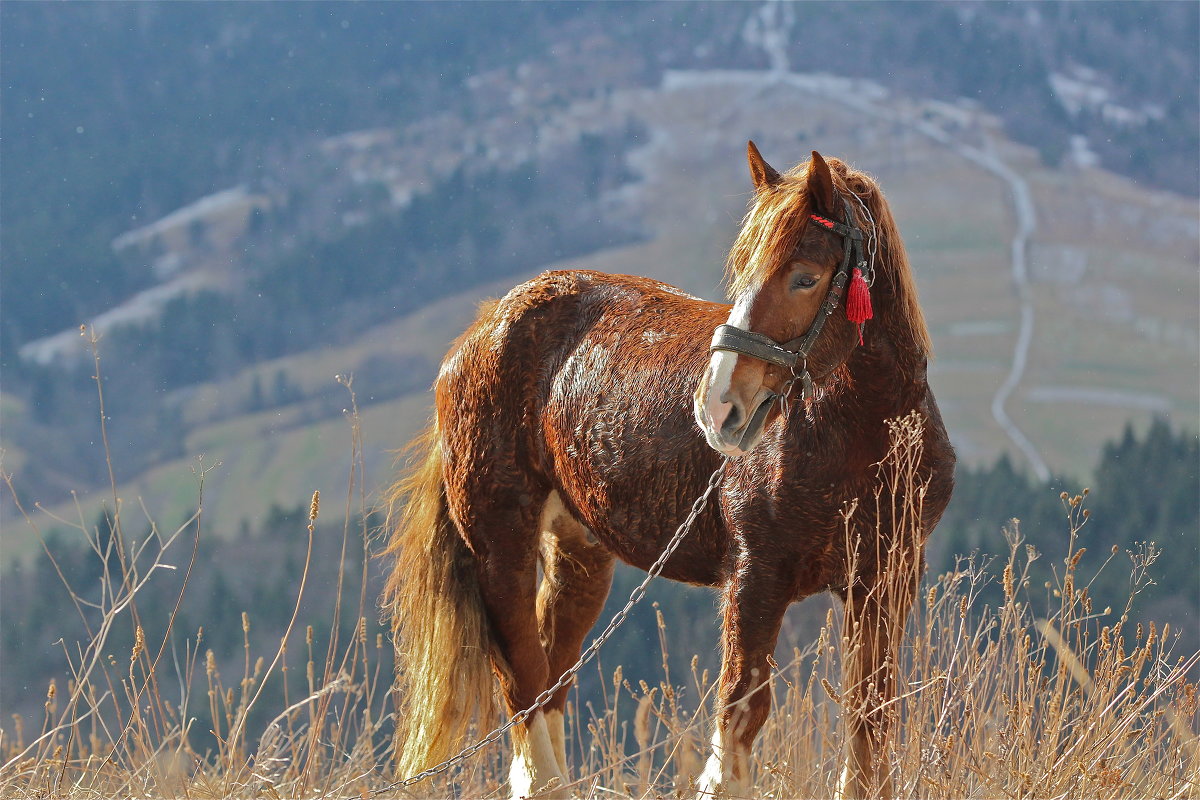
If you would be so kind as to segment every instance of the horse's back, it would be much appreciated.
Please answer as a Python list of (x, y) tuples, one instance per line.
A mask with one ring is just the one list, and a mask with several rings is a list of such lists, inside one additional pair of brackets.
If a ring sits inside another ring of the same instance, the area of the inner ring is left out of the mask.
[[(519, 385), (525, 395), (534, 390), (533, 401), (544, 403), (552, 389), (550, 381), (565, 362), (583, 346), (603, 344), (613, 351), (622, 350), (621, 355), (637, 355), (639, 332), (641, 345), (669, 339), (675, 341), (674, 331), (665, 333), (651, 330), (668, 305), (666, 325), (669, 329), (704, 312), (704, 317), (719, 315), (723, 306), (696, 299), (667, 284), (645, 278), (580, 270), (546, 272), (513, 288), (500, 299), (482, 302), (475, 321), (451, 348), (443, 362), (437, 385), (460, 388), (463, 381), (486, 382), (492, 390)], [(706, 322), (697, 328), (706, 334), (701, 339), (687, 338), (685, 347), (694, 362), (707, 343)]]
[(484, 398), (474, 396), (485, 392), (493, 397), (493, 411), (502, 412), (518, 398), (526, 429), (530, 413), (540, 413), (550, 404), (581, 387), (612, 398), (622, 388), (648, 396), (652, 402), (670, 404), (686, 393), (690, 410), (690, 394), (705, 363), (713, 320), (728, 314), (728, 306), (699, 300), (669, 285), (647, 278), (577, 270), (546, 272), (514, 288), (502, 298), (482, 304), (476, 320), (446, 354), (435, 388), (441, 394), (456, 392), (445, 399), (460, 410)]

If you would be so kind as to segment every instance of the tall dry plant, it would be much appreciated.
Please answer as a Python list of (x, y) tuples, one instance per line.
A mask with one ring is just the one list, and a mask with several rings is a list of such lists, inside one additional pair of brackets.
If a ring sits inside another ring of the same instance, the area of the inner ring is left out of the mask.
[[(173, 533), (161, 533), (144, 507), (139, 510), (150, 523), (150, 534), (138, 540), (127, 537), (108, 444), (97, 336), (84, 328), (95, 364), (103, 451), (113, 492), (106, 522), (110, 537), (85, 523), (79, 507), (77, 523), (54, 517), (53, 523), (75, 528), (103, 564), (99, 598), (81, 596), (59, 567), (36, 518), (22, 507), (10, 475), (2, 475), (31, 533), (37, 538), (85, 626), (86, 641), (63, 644), (67, 670), (64, 692), (51, 680), (38, 732), (27, 733), (22, 719), (0, 730), (0, 797), (228, 797), (347, 796), (379, 784), (378, 765), (386, 763), (392, 656), (381, 635), (368, 639), (365, 615), (373, 613), (367, 593), (367, 520), (364, 512), (362, 438), (352, 380), (338, 378), (350, 395), (351, 462), (341, 546), (343, 564), (351, 535), (364, 537), (361, 573), (340, 572), (332, 621), (323, 621), (332, 634), (324, 655), (314, 651), (313, 626), (308, 624), (303, 680), (289, 676), (288, 643), (305, 595), (319, 510), (319, 494), (313, 494), (308, 515), (306, 557), (297, 585), (292, 615), (283, 638), (265, 645), (269, 656), (255, 656), (265, 643), (252, 641), (253, 619), (248, 612), (241, 615), (243, 650), (241, 673), (227, 683), (211, 650), (204, 651), (204, 630), (180, 632), (173, 627), (194, 569), (204, 510), (203, 486), (211, 467), (198, 463), (196, 513)], [(144, 626), (147, 610), (138, 608), (139, 595), (162, 570), (176, 570), (173, 547), (190, 536), (192, 550), (175, 604)], [(250, 730), (270, 679), (282, 683), (283, 707), (270, 710), (272, 718), (261, 730)], [(111, 651), (112, 633), (123, 626), (133, 631), (133, 648), (123, 659)], [(357, 604), (356, 623), (346, 631), (341, 623), (344, 597)], [(205, 705), (212, 721), (212, 731), (194, 731), (196, 707)], [(164, 630), (159, 641), (149, 641), (147, 629)], [(212, 747), (198, 751), (196, 741), (213, 741)]]
[[(897, 660), (878, 675), (842, 674), (844, 654), (873, 642), (873, 634), (836, 618), (831, 610), (816, 642), (794, 650), (773, 676), (774, 708), (754, 750), (755, 794), (761, 797), (834, 797), (846, 754), (845, 720), (853, 720), (884, 680), (896, 683), (896, 700), (882, 708), (892, 735), (880, 758), (891, 775), (896, 795), (936, 798), (987, 797), (1200, 797), (1200, 740), (1196, 735), (1198, 653), (1177, 654), (1169, 628), (1130, 620), (1133, 599), (1149, 581), (1147, 571), (1159, 554), (1150, 546), (1129, 554), (1130, 594), (1118, 601), (1091, 597), (1091, 582), (1119, 556), (1116, 547), (1098, 572), (1085, 578), (1078, 571), (1087, 516), (1083, 495), (1062, 495), (1066, 546), (1053, 584), (1030, 586), (1030, 565), (1044, 557), (1022, 541), (1016, 519), (1004, 532), (1008, 553), (995, 576), (979, 559), (961, 559), (954, 570), (929, 580), (913, 612)], [(638, 796), (689, 796), (699, 760), (696, 743), (706, 741), (713, 718), (704, 701), (713, 688), (708, 675), (692, 674), (690, 710), (680, 709), (670, 677), (657, 687), (614, 687), (612, 700), (589, 723), (581, 787), (603, 786)], [(920, 456), (919, 418), (910, 417), (892, 422), (892, 448), (879, 467), (879, 483), (906, 504), (893, 513), (897, 529), (876, 532), (875, 541), (888, 542), (891, 579), (879, 599), (892, 604), (907, 582), (919, 578), (923, 487), (916, 478)], [(636, 735), (629, 738), (615, 697), (623, 691), (633, 703)], [(855, 503), (844, 512), (848, 553), (856, 552)], [(884, 624), (904, 625), (905, 609), (894, 607)], [(997, 608), (984, 604), (985, 589), (1003, 592)], [(651, 738), (640, 732), (646, 718), (654, 721)], [(1049, 608), (1048, 616), (1037, 616), (1035, 608)]]
[[(1015, 520), (1007, 530), (1008, 558), (996, 566), (967, 557), (947, 574), (929, 578), (909, 619), (899, 656), (878, 675), (842, 675), (843, 653), (871, 644), (872, 634), (829, 613), (817, 640), (783, 654), (763, 690), (773, 692), (774, 710), (759, 738), (752, 763), (756, 797), (833, 797), (846, 755), (845, 721), (888, 680), (896, 683), (896, 700), (882, 708), (891, 734), (880, 758), (900, 797), (1194, 797), (1200, 795), (1196, 673), (1200, 653), (1176, 654), (1170, 629), (1130, 619), (1131, 604), (1159, 553), (1148, 547), (1131, 555), (1130, 597), (1097, 599), (1078, 567), (1086, 540), (1085, 497), (1063, 495), (1066, 548), (1048, 586), (1031, 586), (1030, 565), (1045, 557), (1023, 543)], [(400, 792), (390, 750), (392, 657), (381, 636), (367, 637), (365, 574), (346, 578), (345, 602), (358, 603), (359, 625), (339, 630), (322, 652), (307, 625), (303, 652), (286, 637), (260, 651), (251, 614), (243, 615), (241, 672), (227, 682), (200, 632), (171, 631), (178, 608), (149, 610), (137, 608), (138, 593), (169, 563), (166, 551), (191, 539), (190, 575), (204, 506), (179, 529), (133, 541), (121, 531), (122, 507), (114, 493), (107, 541), (80, 519), (75, 526), (107, 564), (98, 616), (85, 641), (65, 647), (69, 674), (48, 685), (41, 724), (0, 728), (0, 797), (505, 797), (505, 752), (492, 746), (455, 771)], [(658, 685), (631, 685), (616, 669), (594, 703), (574, 695), (566, 720), (578, 797), (692, 797), (714, 718), (713, 677), (693, 660), (689, 675), (672, 674), (667, 660), (668, 621), (658, 612), (662, 669)], [(903, 499), (893, 531), (858, 531), (852, 502), (843, 515), (849, 553), (864, 541), (886, 541), (894, 581), (877, 600), (890, 603), (900, 587), (920, 577), (920, 438), (913, 417), (893, 423), (893, 447), (879, 467), (879, 484)], [(184, 640), (178, 666), (183, 694), (173, 698), (163, 689), (163, 656), (171, 636)], [(351, 414), (353, 463), (345, 507), (362, 504), (361, 437), (356, 414)], [(267, 725), (252, 729), (250, 713), (263, 704), (268, 680), (282, 681), (283, 701)], [(213, 721), (213, 748), (197, 752), (193, 727), (196, 706), (206, 705)], [(132, 650), (118, 659), (107, 646), (118, 625), (134, 631)], [(86, 621), (85, 603), (60, 571), (63, 588)], [(305, 537), (310, 551), (319, 509), (314, 496)], [(895, 608), (883, 624), (901, 626), (905, 609)], [(296, 610), (304, 593), (307, 568), (297, 581)], [(144, 632), (165, 627), (166, 635), (153, 641)], [(346, 524), (342, 537), (368, 534)], [(26, 517), (32, 534), (41, 538), (38, 522)], [(881, 502), (882, 492), (857, 503)], [(290, 629), (304, 625), (294, 611)]]

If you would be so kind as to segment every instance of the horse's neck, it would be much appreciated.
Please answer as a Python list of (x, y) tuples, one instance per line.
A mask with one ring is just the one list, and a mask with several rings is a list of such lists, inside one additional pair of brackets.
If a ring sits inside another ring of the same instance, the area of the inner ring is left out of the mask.
[(845, 405), (848, 413), (866, 414), (870, 418), (881, 420), (904, 414), (923, 403), (928, 390), (926, 371), (927, 358), (923, 354), (907, 351), (897, 346), (885, 335), (879, 335), (867, 345), (856, 349), (847, 362), (848, 381), (845, 390), (853, 400)]

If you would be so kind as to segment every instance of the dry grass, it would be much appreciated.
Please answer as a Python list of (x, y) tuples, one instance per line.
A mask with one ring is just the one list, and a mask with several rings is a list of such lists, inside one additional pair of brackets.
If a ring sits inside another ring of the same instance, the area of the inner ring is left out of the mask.
[[(895, 667), (899, 696), (886, 708), (895, 732), (885, 757), (897, 795), (942, 798), (987, 797), (1200, 797), (1200, 739), (1196, 737), (1198, 653), (1176, 654), (1170, 628), (1129, 620), (1132, 601), (1149, 580), (1147, 572), (1159, 554), (1150, 548), (1131, 554), (1130, 594), (1114, 608), (1089, 593), (1092, 578), (1078, 573), (1087, 516), (1083, 497), (1063, 494), (1065, 550), (1053, 584), (1029, 586), (1030, 565), (1044, 556), (1022, 542), (1015, 519), (1007, 531), (1009, 558), (996, 564), (962, 560), (957, 569), (926, 583)], [(774, 709), (756, 745), (756, 797), (834, 797), (844, 751), (844, 725), (850, 693), (842, 687), (840, 655), (860, 645), (842, 635), (843, 625), (831, 610), (818, 639), (777, 668), (772, 685)], [(630, 687), (615, 676), (609, 705), (588, 723), (581, 755), (587, 797), (604, 793), (600, 787), (638, 797), (688, 795), (711, 729), (712, 712), (704, 702), (680, 708), (677, 688), (667, 669), (664, 632), (664, 680), (656, 687)], [(920, 504), (921, 487), (913, 483), (916, 439), (906, 421), (898, 421), (895, 449), (881, 468), (880, 482), (911, 486), (910, 504)], [(689, 696), (707, 699), (713, 690), (711, 676), (692, 671)], [(1046, 618), (1034, 615), (1034, 607), (1054, 609)], [(893, 563), (912, 562), (893, 549)], [(1000, 598), (995, 607), (985, 604), (989, 596)], [(1104, 570), (1119, 554), (1114, 546)], [(632, 718), (633, 740), (624, 731)]]
[[(1130, 605), (1158, 554), (1151, 550), (1133, 553), (1130, 598), (1094, 598), (1078, 568), (1087, 516), (1083, 496), (1063, 496), (1066, 545), (1053, 585), (1030, 586), (1030, 565), (1042, 556), (1023, 544), (1015, 522), (1007, 532), (1010, 556), (995, 566), (968, 559), (923, 587), (895, 666), (899, 697), (885, 708), (895, 731), (881, 760), (890, 770), (898, 797), (1194, 797), (1200, 795), (1200, 743), (1196, 735), (1198, 654), (1176, 654), (1170, 630), (1129, 619)], [(177, 608), (139, 609), (138, 596), (172, 544), (192, 538), (192, 572), (201, 513), (174, 532), (132, 541), (120, 532), (120, 504), (115, 505), (116, 534), (102, 550), (97, 531), (78, 526), (111, 567), (105, 576), (101, 621), (86, 641), (64, 645), (70, 675), (48, 687), (43, 720), (27, 728), (20, 719), (0, 730), (0, 795), (7, 797), (401, 797), (391, 765), (392, 662), (383, 641), (368, 641), (364, 626), (334, 632), (323, 654), (314, 647), (310, 626), (299, 676), (285, 636), (269, 658), (253, 658), (252, 618), (242, 616), (244, 660), (231, 681), (204, 649), (202, 635), (170, 630)], [(568, 745), (579, 797), (690, 797), (711, 730), (714, 676), (694, 665), (689, 675), (672, 674), (667, 662), (667, 622), (659, 613), (662, 673), (658, 685), (629, 685), (618, 670), (608, 678), (600, 706), (576, 698), (567, 711)], [(758, 797), (832, 797), (842, 762), (845, 703), (840, 656), (856, 643), (842, 640), (842, 623), (831, 611), (817, 641), (792, 651), (767, 685), (775, 708), (755, 747), (753, 786)], [(454, 772), (412, 788), (416, 796), (504, 797), (506, 769), (501, 748), (491, 747)], [(881, 470), (881, 481), (905, 483), (915, 509), (922, 495), (911, 465), (919, 458), (899, 431), (898, 446)], [(166, 615), (145, 628), (167, 629), (159, 642), (139, 634), (126, 658), (106, 655), (110, 633), (120, 624), (142, 631), (147, 614)], [(252, 728), (268, 681), (282, 681), (283, 699), (264, 725)], [(366, 506), (357, 469), (349, 481), (345, 511)], [(196, 704), (205, 705), (214, 722), (211, 738), (194, 731)], [(346, 587), (338, 592), (366, 615), (372, 599)], [(319, 509), (314, 495), (307, 532), (309, 557)], [(307, 559), (294, 602), (299, 610), (308, 574)], [(361, 463), (358, 426), (351, 414), (356, 465)], [(289, 632), (303, 624), (293, 612)], [(216, 742), (201, 752), (195, 741)], [(1053, 608), (1043, 619), (1032, 609)], [(63, 580), (74, 602), (84, 602)], [(183, 656), (163, 658), (177, 646)]]

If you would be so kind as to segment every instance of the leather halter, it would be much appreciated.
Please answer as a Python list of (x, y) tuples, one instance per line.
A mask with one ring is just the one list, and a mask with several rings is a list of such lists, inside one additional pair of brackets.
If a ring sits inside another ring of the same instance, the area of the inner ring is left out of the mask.
[[(803, 399), (811, 399), (813, 392), (812, 379), (807, 367), (807, 358), (828, 319), (840, 303), (854, 268), (867, 269), (862, 250), (863, 232), (854, 225), (850, 203), (843, 197), (846, 223), (841, 223), (816, 214), (810, 215), (810, 219), (825, 229), (843, 237), (844, 244), (842, 261), (832, 277), (830, 287), (812, 324), (804, 334), (786, 342), (780, 343), (763, 334), (744, 330), (727, 324), (716, 326), (709, 352), (726, 351), (749, 356), (790, 370), (793, 376), (778, 395), (773, 395), (756, 410), (754, 417), (765, 417), (775, 399), (785, 396), (796, 379), (801, 381)], [(747, 434), (751, 433), (756, 424), (747, 424)], [(752, 418), (751, 423), (762, 421)], [(797, 375), (797, 364), (801, 369)]]

